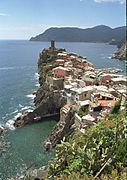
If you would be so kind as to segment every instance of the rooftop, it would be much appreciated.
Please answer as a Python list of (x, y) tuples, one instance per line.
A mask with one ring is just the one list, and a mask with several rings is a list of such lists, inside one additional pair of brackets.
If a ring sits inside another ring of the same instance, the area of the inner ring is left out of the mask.
[(82, 120), (94, 121), (96, 119), (94, 118), (90, 115), (89, 114), (87, 115), (82, 117)]
[(116, 90), (112, 88), (111, 88), (110, 88), (107, 90), (111, 92)]
[(62, 69), (61, 70), (69, 71), (68, 70), (68, 69), (60, 66), (57, 67), (52, 70)]
[(69, 89), (72, 88), (72, 85), (65, 85), (64, 87), (65, 89)]
[(83, 93), (81, 92), (85, 92), (95, 89), (91, 86), (87, 86), (83, 88), (72, 88), (71, 90), (79, 94)]
[(101, 106), (110, 107), (115, 105), (116, 101), (117, 100), (98, 100), (98, 102)]
[(82, 79), (85, 81), (94, 82), (95, 80), (95, 79), (88, 77)]
[(101, 92), (100, 91), (100, 95), (106, 97), (113, 98), (113, 95), (109, 93)]
[(97, 91), (103, 91), (107, 92), (108, 90), (109, 89), (105, 86), (94, 86)]
[(127, 94), (127, 90), (125, 89), (121, 89), (117, 91), (121, 93)]
[(89, 100), (84, 100), (86, 101), (79, 101), (79, 105), (82, 106), (89, 105)]
[(76, 57), (71, 55), (70, 57), (73, 59), (77, 58)]
[(56, 55), (61, 56), (67, 56), (67, 54), (65, 53), (59, 53)]
[(94, 87), (92, 86), (87, 86), (83, 88), (82, 87), (83, 91), (89, 91), (94, 89)]
[(120, 77), (122, 78), (112, 78), (111, 80), (115, 82), (124, 81), (125, 81), (126, 83), (127, 79), (123, 77), (124, 78)]
[(60, 61), (64, 62), (64, 60), (62, 59), (58, 59), (55, 61), (60, 62), (58, 61), (62, 62)]

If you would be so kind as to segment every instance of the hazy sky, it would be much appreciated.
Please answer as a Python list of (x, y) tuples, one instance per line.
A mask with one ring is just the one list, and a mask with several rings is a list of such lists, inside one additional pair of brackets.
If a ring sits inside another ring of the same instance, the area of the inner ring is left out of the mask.
[(107, 25), (111, 27), (116, 27), (125, 25), (125, 0), (0, 0), (0, 39), (28, 39), (32, 36), (37, 36), (35, 35), (42, 33), (46, 29), (50, 27), (69, 27), (67, 26), (74, 27), (79, 27), (84, 28), (91, 27), (102, 24)]

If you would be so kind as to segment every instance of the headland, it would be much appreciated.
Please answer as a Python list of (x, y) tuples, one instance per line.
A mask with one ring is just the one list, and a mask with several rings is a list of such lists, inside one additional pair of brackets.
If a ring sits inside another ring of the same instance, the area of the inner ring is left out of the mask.
[(55, 48), (55, 42), (51, 40), (51, 47), (48, 49), (44, 49), (40, 54), (38, 62), (38, 66), (39, 82), (40, 86), (38, 90), (35, 94), (36, 96), (34, 100), (35, 108), (33, 112), (24, 112), (22, 116), (18, 117), (14, 124), (15, 127), (18, 128), (28, 124), (34, 123), (39, 121), (43, 121), (47, 117), (59, 116), (59, 121), (56, 125), (51, 133), (43, 143), (44, 149), (49, 150), (55, 147), (62, 139), (70, 134), (77, 128), (81, 133), (85, 133), (87, 128), (95, 125), (103, 119), (107, 113), (108, 114), (117, 101), (121, 99), (121, 109), (126, 97), (126, 77), (118, 74), (114, 74), (114, 72), (118, 72), (122, 70), (113, 68), (103, 69), (95, 69), (93, 64), (87, 61), (87, 58), (79, 55), (73, 52), (68, 52), (64, 49), (59, 49)]

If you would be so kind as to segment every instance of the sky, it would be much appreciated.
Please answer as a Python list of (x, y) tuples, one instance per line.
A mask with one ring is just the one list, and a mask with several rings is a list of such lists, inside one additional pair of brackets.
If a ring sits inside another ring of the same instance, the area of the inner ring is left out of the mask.
[(51, 27), (75, 27), (84, 28), (93, 27), (99, 25), (105, 25), (109, 26), (113, 28), (123, 26), (125, 25), (125, 6), (126, 8), (125, 0), (0, 0), (0, 39), (29, 39), (43, 32), (47, 29)]

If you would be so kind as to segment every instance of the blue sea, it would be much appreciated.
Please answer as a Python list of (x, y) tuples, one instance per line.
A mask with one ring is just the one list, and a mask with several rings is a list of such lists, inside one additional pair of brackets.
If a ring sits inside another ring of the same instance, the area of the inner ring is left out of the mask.
[[(4, 180), (8, 177), (12, 177), (18, 174), (20, 175), (27, 170), (41, 167), (47, 164), (49, 160), (53, 159), (55, 155), (54, 150), (48, 153), (44, 152), (42, 145), (43, 140), (47, 137), (56, 123), (55, 119), (46, 119), (46, 121), (26, 126), (20, 129), (16, 129), (12, 126), (15, 120), (23, 111), (32, 111), (34, 108), (33, 99), (34, 97), (32, 93), (36, 91), (39, 86), (38, 81), (37, 66), (37, 62), (39, 57), (39, 53), (45, 48), (50, 47), (50, 42), (32, 42), (25, 40), (1, 40), (0, 43), (0, 124), (6, 131), (5, 135), (2, 139), (2, 141), (7, 143), (5, 146), (4, 153), (0, 153), (0, 179)], [(117, 47), (111, 45), (100, 43), (64, 43), (56, 43), (56, 48), (65, 48), (69, 52), (75, 52), (82, 56), (86, 56), (88, 60), (94, 64), (95, 68), (116, 67), (125, 70), (125, 62), (114, 59), (110, 59), (115, 50), (116, 51)]]

